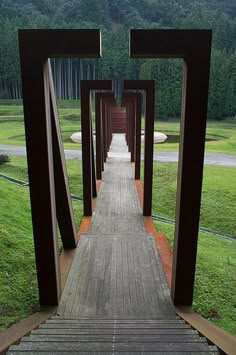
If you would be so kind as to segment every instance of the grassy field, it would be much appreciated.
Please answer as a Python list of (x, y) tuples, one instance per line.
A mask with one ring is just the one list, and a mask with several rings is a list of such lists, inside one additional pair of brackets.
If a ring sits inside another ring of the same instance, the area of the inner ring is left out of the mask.
[[(207, 126), (206, 142), (205, 145), (206, 152), (213, 153), (236, 154), (236, 120), (227, 120), (225, 121), (208, 121)], [(178, 136), (180, 128), (179, 122), (155, 122), (155, 130), (165, 133), (168, 136)], [(168, 143), (168, 138), (166, 143), (158, 144), (154, 145), (155, 151), (174, 151), (178, 150), (178, 143)]]
[[(24, 130), (23, 115), (22, 102), (20, 101), (13, 100), (13, 104), (7, 100), (0, 100), (0, 140), (1, 144), (21, 145), (25, 145)], [(207, 126), (206, 147), (206, 151), (210, 152), (232, 154), (236, 154), (236, 120), (229, 120), (220, 122), (209, 121)], [(74, 133), (80, 130), (80, 102), (75, 100), (73, 101), (62, 101), (58, 101), (58, 107), (61, 129), (66, 149), (81, 149), (80, 145), (71, 141), (70, 136)], [(160, 121), (155, 123), (155, 129), (172, 137), (174, 141), (178, 140), (179, 130), (179, 122), (164, 122)], [(159, 144), (154, 146), (156, 151), (178, 151), (178, 143), (168, 143), (167, 139), (166, 143)], [(169, 138), (169, 142), (173, 140)]]
[[(0, 330), (4, 329), (18, 320), (25, 317), (35, 311), (38, 306), (36, 274), (35, 270), (28, 188), (17, 186), (1, 179), (0, 224)], [(235, 289), (236, 261), (236, 242), (223, 239), (206, 234), (200, 232), (199, 241), (194, 302), (195, 310), (227, 331), (236, 334), (235, 320), (236, 316)], [(206, 166), (204, 170), (204, 175), (201, 214), (201, 226), (212, 228), (226, 233), (235, 234), (236, 226), (235, 218), (236, 212), (235, 200), (236, 194), (235, 168)], [(175, 212), (176, 178), (177, 163), (154, 163), (153, 203), (153, 213), (165, 217), (174, 218)], [(24, 145), (24, 131), (22, 106), (0, 101), (0, 143), (5, 144)], [(207, 139), (217, 139), (206, 141), (206, 151), (236, 154), (236, 123), (232, 121), (223, 122), (209, 122)], [(80, 129), (80, 114), (78, 102), (59, 102), (60, 121), (65, 148), (72, 149), (80, 149), (80, 145), (68, 142), (70, 135)], [(28, 182), (26, 158), (12, 157), (10, 162), (0, 165), (0, 172)], [(82, 184), (81, 161), (67, 161), (67, 167), (71, 193), (82, 196)], [(165, 132), (170, 135), (178, 136), (179, 122), (159, 122), (155, 124), (157, 130)], [(173, 244), (174, 225), (156, 222), (157, 230), (166, 234), (172, 246)], [(73, 205), (76, 224), (78, 229), (82, 215), (82, 204), (74, 201)], [(178, 142), (154, 146), (159, 150), (178, 150)]]
[[(17, 105), (9, 105), (7, 100), (0, 100), (0, 145), (1, 144), (19, 145), (20, 146), (25, 145), (24, 123), (23, 118), (23, 108), (21, 104)], [(67, 101), (60, 101), (58, 107), (58, 111), (59, 113), (61, 130), (66, 149), (81, 149), (80, 144), (74, 143), (70, 140), (70, 136), (74, 133), (80, 130), (80, 103), (77, 101), (72, 101), (68, 103)], [(3, 105), (1, 102), (3, 101)]]

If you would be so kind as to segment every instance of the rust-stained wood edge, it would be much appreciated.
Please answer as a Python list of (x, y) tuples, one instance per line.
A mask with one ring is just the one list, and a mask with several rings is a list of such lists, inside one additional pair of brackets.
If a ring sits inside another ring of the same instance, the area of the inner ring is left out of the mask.
[[(158, 233), (155, 226), (154, 222), (151, 216), (146, 216), (148, 217), (144, 217), (144, 222), (147, 234), (148, 233), (152, 233), (154, 237), (157, 249), (158, 249), (161, 259), (162, 264), (167, 281), (169, 289), (171, 289), (172, 270), (173, 260), (173, 254), (170, 248), (169, 243), (165, 234), (163, 233)], [(136, 187), (141, 207), (143, 207), (143, 186), (141, 181), (139, 180), (135, 180)], [(135, 169), (135, 167), (132, 168)]]
[(76, 249), (77, 248), (72, 248), (74, 249), (63, 249), (60, 255), (60, 266), (61, 288), (61, 292), (63, 292), (67, 278), (71, 265)]
[(231, 355), (235, 354), (236, 344), (236, 337), (224, 331), (217, 326), (202, 317), (193, 311), (192, 307), (179, 306), (175, 308), (177, 314), (187, 322), (200, 333), (205, 336), (208, 340), (214, 344), (223, 352), (227, 354)]
[(56, 313), (57, 307), (53, 306), (51, 307), (42, 307), (40, 311), (28, 317), (13, 325), (8, 329), (0, 334), (0, 355), (5, 354), (9, 346), (18, 341), (24, 336), (30, 332), (33, 329), (37, 327), (42, 323), (48, 319), (50, 317)]

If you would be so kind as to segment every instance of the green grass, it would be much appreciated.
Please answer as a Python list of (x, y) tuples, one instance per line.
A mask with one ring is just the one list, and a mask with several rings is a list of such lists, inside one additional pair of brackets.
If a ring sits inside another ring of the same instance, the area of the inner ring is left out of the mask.
[[(206, 152), (215, 153), (236, 154), (236, 120), (228, 120), (226, 121), (208, 121), (206, 134), (206, 138), (210, 140), (205, 143)], [(168, 134), (172, 135), (179, 134), (180, 127), (179, 122), (161, 122), (155, 122), (155, 130), (165, 133), (168, 137)], [(155, 144), (154, 147), (155, 151), (178, 151), (179, 143), (163, 143), (159, 144)]]
[[(227, 240), (204, 233), (199, 233), (198, 250), (197, 257), (195, 281), (193, 308), (198, 313), (231, 334), (236, 335), (236, 325), (235, 321), (236, 317), (236, 300), (235, 296), (236, 272), (236, 241)], [(169, 241), (171, 247), (173, 250), (174, 236), (174, 227), (175, 226), (159, 222), (155, 223), (157, 231), (165, 233)]]
[[(21, 145), (21, 146), (25, 144), (24, 135), (23, 110), (21, 100), (14, 100), (11, 104), (11, 100), (0, 100), (0, 141), (2, 144)], [(206, 138), (211, 140), (206, 142), (206, 151), (216, 153), (236, 154), (236, 120), (229, 120), (220, 122), (208, 121)], [(65, 149), (81, 149), (80, 145), (71, 141), (69, 137), (73, 133), (79, 131), (81, 127), (80, 120), (80, 102), (77, 100), (58, 100), (58, 109), (62, 134), (65, 139)], [(156, 121), (155, 124), (155, 130), (171, 135), (179, 135), (179, 121), (170, 122)], [(163, 143), (161, 144), (155, 144), (154, 147), (155, 151), (178, 151), (178, 143)]]
[[(236, 241), (224, 239), (204, 233), (199, 233), (198, 253), (196, 270), (194, 300), (193, 304), (195, 311), (232, 334), (236, 335), (236, 326), (235, 322), (236, 314), (236, 300), (235, 296), (236, 290)], [(236, 207), (235, 203), (236, 197), (236, 182), (235, 178), (236, 168), (209, 166), (204, 166), (204, 172), (202, 196), (200, 225), (206, 227), (219, 231), (235, 235), (236, 227)], [(153, 197), (153, 213), (164, 217), (175, 218), (175, 213), (177, 164), (169, 163), (154, 163), (154, 170)], [(173, 250), (174, 234), (174, 225), (156, 222), (156, 230), (167, 235), (171, 247)]]
[[(25, 145), (25, 134), (24, 129), (23, 110), (22, 105), (12, 105), (6, 104), (4, 99), (4, 106), (0, 101), (0, 143), (3, 144), (17, 145), (21, 146)], [(75, 100), (76, 101), (69, 101), (69, 102), (61, 100), (58, 104), (58, 110), (60, 119), (60, 123), (63, 140), (64, 140), (66, 149), (81, 149), (80, 144), (72, 142), (69, 137), (74, 133), (80, 131), (81, 126), (80, 121), (80, 102)]]
[[(207, 227), (222, 232), (231, 234), (235, 234), (236, 228), (236, 221), (235, 217), (236, 213), (236, 207), (235, 203), (236, 197), (236, 182), (235, 180), (236, 168), (211, 166), (205, 166), (204, 168), (201, 213), (200, 226)], [(175, 215), (176, 193), (176, 185), (177, 163), (154, 163), (153, 188), (153, 214), (174, 219)]]
[(21, 319), (29, 315), (38, 309), (38, 299), (37, 284), (34, 258), (30, 208), (29, 199), (29, 193), (27, 188), (19, 187), (1, 179), (0, 220), (0, 282), (1, 286), (0, 291), (0, 331)]
[[(33, 313), (38, 310), (38, 295), (32, 232), (29, 192), (28, 187), (20, 187), (0, 178), (1, 197), (0, 202), (0, 283), (0, 331), (2, 331), (11, 325)], [(0, 173), (14, 177), (24, 181), (28, 181), (26, 158), (12, 157), (10, 162), (0, 165)], [(71, 193), (82, 195), (81, 161), (72, 161), (68, 163), (68, 171)], [(75, 223), (78, 231), (83, 212), (83, 204), (76, 200), (73, 204)]]

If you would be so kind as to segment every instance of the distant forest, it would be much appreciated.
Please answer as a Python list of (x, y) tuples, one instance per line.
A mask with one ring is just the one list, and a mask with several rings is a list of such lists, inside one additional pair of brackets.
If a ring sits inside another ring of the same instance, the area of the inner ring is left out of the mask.
[(101, 60), (58, 59), (51, 59), (54, 74), (57, 97), (61, 99), (75, 99), (80, 97), (79, 79), (111, 79), (115, 76), (121, 79), (156, 79), (156, 117), (162, 120), (179, 117), (181, 104), (182, 61), (177, 59), (143, 60), (131, 60), (128, 53), (129, 33), (129, 28), (175, 28), (190, 29), (211, 28), (213, 32), (213, 44), (211, 62), (211, 70), (208, 115), (210, 119), (222, 120), (229, 117), (236, 117), (236, 0), (230, 0), (92, 0), (1, 0), (0, 5), (0, 99), (11, 98), (21, 98), (21, 92), (17, 29), (25, 28), (100, 28), (102, 32), (103, 50), (103, 56)]

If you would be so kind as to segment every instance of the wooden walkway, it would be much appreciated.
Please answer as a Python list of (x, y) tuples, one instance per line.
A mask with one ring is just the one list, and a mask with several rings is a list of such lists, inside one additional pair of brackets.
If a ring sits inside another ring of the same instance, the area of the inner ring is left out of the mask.
[(11, 346), (8, 352), (9, 355), (29, 354), (33, 355), (46, 354), (100, 354), (121, 355), (136, 354), (219, 354), (217, 348), (211, 345), (185, 322), (176, 316), (160, 259), (152, 234), (146, 233), (133, 175), (132, 167), (129, 161), (129, 156), (123, 135), (114, 135), (111, 149), (105, 168), (105, 172), (89, 232), (81, 236), (61, 299), (57, 314), (21, 340), (21, 344)]
[(113, 318), (176, 316), (171, 300), (167, 283), (153, 236), (145, 232), (145, 226), (134, 180), (132, 167), (128, 159), (127, 147), (123, 135), (114, 135), (110, 154), (105, 167), (104, 179), (101, 186), (97, 203), (92, 219), (89, 233), (81, 236), (73, 263), (58, 310), (58, 314), (67, 316)]

